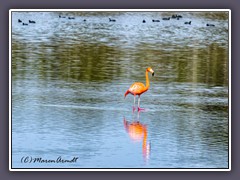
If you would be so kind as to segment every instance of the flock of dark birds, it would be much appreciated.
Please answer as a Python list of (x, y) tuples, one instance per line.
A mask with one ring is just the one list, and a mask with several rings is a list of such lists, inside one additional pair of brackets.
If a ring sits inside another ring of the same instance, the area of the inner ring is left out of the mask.
[[(170, 17), (165, 17), (161, 19), (165, 21), (172, 19), (174, 19), (178, 20), (184, 17), (180, 16), (182, 15), (175, 14)], [(27, 24), (21, 21), (23, 20), (18, 19), (18, 22), (21, 23), (23, 24), (21, 25), (28, 25), (28, 23), (34, 23), (36, 23), (35, 21), (29, 20)], [(65, 18), (71, 20), (75, 19), (75, 17), (68, 17), (60, 15), (57, 17), (61, 18)], [(116, 20), (111, 18), (109, 18), (109, 22), (116, 22)], [(152, 19), (152, 22), (160, 22), (160, 20), (158, 19)], [(191, 21), (187, 21), (189, 22), (184, 22), (184, 24), (189, 25), (191, 25)], [(214, 26), (216, 25), (212, 24), (207, 23), (206, 26)], [(142, 23), (146, 23), (146, 20), (143, 20)], [(86, 22), (87, 20), (85, 19), (82, 21)]]
[[(28, 23), (21, 22), (23, 21), (19, 19), (18, 18), (18, 22), (21, 23), (23, 24), (21, 25), (28, 25)], [(37, 23), (35, 21), (29, 20), (29, 23)]]

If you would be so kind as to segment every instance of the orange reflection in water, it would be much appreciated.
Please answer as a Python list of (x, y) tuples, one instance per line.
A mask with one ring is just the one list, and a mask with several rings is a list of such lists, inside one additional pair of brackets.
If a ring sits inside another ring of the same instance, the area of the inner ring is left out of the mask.
[(142, 142), (142, 150), (143, 156), (145, 160), (148, 160), (150, 155), (150, 144), (147, 140), (147, 136), (148, 134), (147, 129), (147, 125), (140, 123), (139, 120), (135, 120), (132, 122), (127, 121), (124, 116), (124, 127), (126, 131), (130, 137), (134, 142)]

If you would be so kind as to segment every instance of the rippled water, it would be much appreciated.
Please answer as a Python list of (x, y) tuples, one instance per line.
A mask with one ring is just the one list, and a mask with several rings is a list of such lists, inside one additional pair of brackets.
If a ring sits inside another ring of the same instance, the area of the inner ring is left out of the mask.
[[(163, 17), (171, 16), (175, 12), (12, 12), (12, 168), (42, 167), (53, 168), (63, 167), (74, 168), (228, 168), (228, 73), (228, 14), (223, 12), (176, 12), (184, 17), (178, 20), (162, 21)], [(124, 100), (124, 93), (134, 81), (145, 82), (145, 69), (150, 66), (155, 70), (155, 77), (150, 77), (150, 89), (141, 96), (141, 106), (146, 109), (142, 112), (132, 112), (133, 98), (130, 94)], [(71, 160), (74, 156), (79, 159), (73, 163), (23, 163), (22, 158), (41, 158), (47, 160), (54, 160), (60, 157)], [(24, 26), (17, 19), (24, 21), (33, 20), (37, 23)], [(214, 24), (216, 27), (206, 27), (207, 23)], [(192, 21), (191, 26), (183, 23), (187, 21)], [(161, 22), (152, 22), (152, 19), (159, 19)], [(117, 22), (109, 22), (109, 17)], [(144, 18), (147, 23), (141, 23)], [(70, 20), (69, 16), (76, 18)], [(60, 15), (67, 18), (59, 18)]]

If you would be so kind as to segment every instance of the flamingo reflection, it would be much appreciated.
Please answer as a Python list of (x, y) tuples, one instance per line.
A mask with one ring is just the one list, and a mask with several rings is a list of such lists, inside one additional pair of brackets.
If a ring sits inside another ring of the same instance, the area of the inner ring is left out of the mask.
[[(126, 131), (130, 137), (134, 142), (141, 142), (142, 140), (142, 151), (144, 159), (147, 160), (149, 159), (150, 151), (150, 144), (147, 140), (147, 125), (140, 123), (139, 120), (135, 120), (132, 122), (127, 121), (125, 117), (124, 118), (124, 127)], [(138, 116), (139, 118), (139, 114), (138, 112)]]

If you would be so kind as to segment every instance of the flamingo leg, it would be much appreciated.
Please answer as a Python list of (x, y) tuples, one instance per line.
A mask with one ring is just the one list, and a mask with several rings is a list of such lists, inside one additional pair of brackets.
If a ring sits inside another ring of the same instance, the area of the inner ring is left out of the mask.
[(139, 95), (138, 102), (138, 111), (144, 111), (145, 109), (144, 108), (140, 108), (140, 97)]
[(138, 108), (140, 108), (140, 97), (139, 95), (138, 102)]
[(135, 98), (136, 96), (134, 94), (134, 100), (133, 109), (133, 113), (135, 110)]
[(136, 96), (134, 94), (134, 102), (133, 107), (135, 107), (135, 98)]

